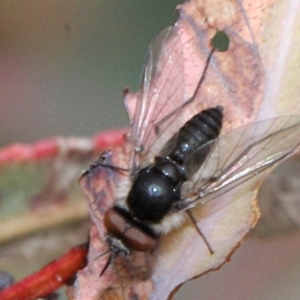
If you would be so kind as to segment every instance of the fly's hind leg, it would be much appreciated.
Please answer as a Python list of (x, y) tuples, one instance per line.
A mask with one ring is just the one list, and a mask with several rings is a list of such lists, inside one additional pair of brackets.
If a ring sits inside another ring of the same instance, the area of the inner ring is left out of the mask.
[(208, 241), (203, 233), (197, 224), (195, 219), (191, 211), (189, 210), (186, 211), (186, 212), (189, 218), (194, 226), (194, 227), (203, 240), (207, 247), (211, 255), (215, 253), (214, 252)]

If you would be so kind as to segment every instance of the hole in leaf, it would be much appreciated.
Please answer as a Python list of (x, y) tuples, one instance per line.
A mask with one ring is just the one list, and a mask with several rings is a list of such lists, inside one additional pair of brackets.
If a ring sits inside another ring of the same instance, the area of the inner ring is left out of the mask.
[(228, 35), (223, 31), (217, 31), (217, 32), (211, 40), (211, 43), (212, 47), (218, 51), (224, 52), (228, 50), (229, 46), (229, 40), (230, 42)]

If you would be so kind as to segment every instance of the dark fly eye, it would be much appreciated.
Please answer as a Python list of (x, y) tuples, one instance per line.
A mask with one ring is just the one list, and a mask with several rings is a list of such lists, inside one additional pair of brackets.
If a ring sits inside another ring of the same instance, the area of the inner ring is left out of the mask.
[(120, 239), (124, 246), (130, 249), (137, 251), (149, 251), (155, 247), (157, 240), (153, 234), (149, 230), (145, 230), (144, 226), (140, 225), (131, 219), (129, 214), (125, 211), (120, 208), (110, 208), (104, 215), (104, 224), (107, 230), (109, 235), (114, 237)]
[(116, 209), (112, 208), (105, 212), (104, 217), (104, 224), (109, 234), (117, 238), (120, 238), (125, 231), (126, 229), (126, 220), (123, 216), (118, 213)]
[(144, 231), (137, 227), (130, 227), (124, 234), (122, 240), (126, 246), (130, 249), (143, 252), (152, 250), (156, 246), (157, 240), (157, 238), (147, 234)]

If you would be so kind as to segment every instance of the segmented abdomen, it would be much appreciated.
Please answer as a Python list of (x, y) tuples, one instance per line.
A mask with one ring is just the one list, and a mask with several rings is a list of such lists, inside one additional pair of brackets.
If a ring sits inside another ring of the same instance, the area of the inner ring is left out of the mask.
[(178, 164), (183, 165), (186, 160), (189, 159), (192, 154), (203, 145), (212, 140), (218, 137), (222, 126), (223, 114), (223, 109), (220, 105), (216, 107), (204, 110), (192, 118), (181, 128), (176, 136), (170, 140), (176, 139), (174, 145), (171, 150), (167, 156)]

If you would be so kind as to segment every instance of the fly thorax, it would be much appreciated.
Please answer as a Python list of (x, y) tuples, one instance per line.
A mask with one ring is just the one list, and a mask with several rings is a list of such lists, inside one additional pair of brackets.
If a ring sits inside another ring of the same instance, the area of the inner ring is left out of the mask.
[(180, 200), (180, 188), (185, 179), (185, 177), (180, 167), (173, 162), (166, 159), (160, 159), (158, 158), (154, 164), (140, 171), (137, 176), (128, 195), (127, 202), (129, 210), (137, 220), (146, 223), (157, 223), (171, 210), (173, 203)]

